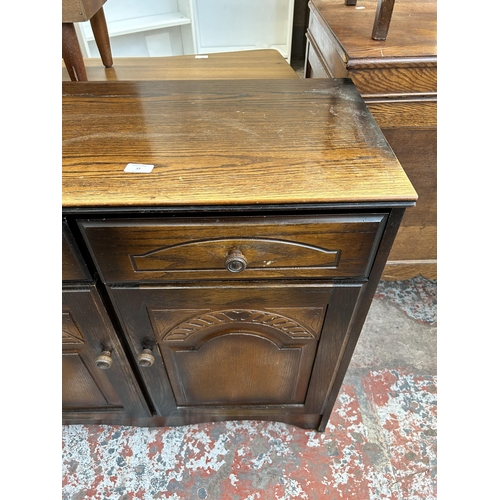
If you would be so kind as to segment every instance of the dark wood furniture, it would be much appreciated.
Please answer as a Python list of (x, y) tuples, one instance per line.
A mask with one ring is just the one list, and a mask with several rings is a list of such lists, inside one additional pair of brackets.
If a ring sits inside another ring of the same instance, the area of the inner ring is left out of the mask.
[(294, 12), (293, 19), (292, 40), (292, 44), (290, 64), (295, 67), (299, 64), (304, 64), (304, 57), (306, 50), (306, 39), (305, 35), (307, 28), (309, 13), (308, 4), (308, 0), (294, 0)]
[[(102, 81), (125, 80), (139, 81), (148, 80), (185, 80), (224, 79), (275, 79), (300, 78), (297, 74), (278, 51), (274, 49), (255, 50), (209, 54), (206, 58), (190, 55), (163, 57), (149, 57), (115, 58), (113, 67), (107, 68), (103, 66), (98, 58), (84, 59), (88, 81)], [(69, 82), (70, 78), (65, 66), (62, 70), (62, 80)]]
[(79, 22), (90, 21), (91, 27), (95, 38), (96, 44), (102, 59), (102, 64), (107, 67), (112, 67), (113, 61), (108, 31), (103, 6), (106, 0), (62, 0), (62, 54), (64, 62), (71, 80), (76, 81), (87, 81), (87, 76), (84, 61), (78, 41), (74, 25), (75, 22)]
[(434, 280), (437, 276), (437, 81), (436, 0), (396, 0), (389, 33), (386, 41), (375, 41), (370, 37), (378, 4), (377, 0), (364, 0), (362, 9), (344, 5), (344, 1), (311, 0), (305, 69), (305, 76), (311, 78), (330, 78), (348, 77), (352, 79), (402, 165), (419, 195), (419, 204), (406, 213), (383, 275), (383, 279), (405, 279), (419, 274)]
[(108, 419), (138, 417), (144, 417), (150, 415), (148, 408), (104, 304), (95, 281), (91, 275), (68, 225), (63, 218), (62, 231), (62, 278), (63, 282), (62, 297), (62, 369), (63, 373), (62, 396), (62, 406), (64, 418), (67, 423), (74, 421), (91, 421), (95, 419)]
[[(377, 4), (372, 32), (372, 38), (375, 40), (385, 40), (387, 37), (394, 7), (395, 0), (377, 0)], [(357, 6), (357, 0), (345, 0), (344, 2), (346, 6)], [(364, 5), (360, 8), (364, 9)]]
[[(415, 203), (417, 195), (351, 80), (308, 80), (299, 78), (283, 80), (97, 82), (63, 82), (63, 216), (89, 273), (95, 298), (102, 304), (98, 319), (106, 322), (82, 363), (88, 368), (100, 355), (104, 368), (110, 356), (114, 365), (98, 372), (107, 379), (116, 367), (129, 372), (116, 374), (111, 384), (118, 396), (98, 402), (105, 390), (95, 385), (79, 392), (80, 380), (69, 368), (62, 373), (67, 393), (72, 395), (72, 406), (63, 411), (63, 422), (164, 426), (233, 419), (273, 420), (324, 431), (405, 209)], [(149, 173), (124, 172), (129, 163), (155, 166)], [(93, 411), (100, 404), (120, 408), (114, 414)], [(137, 400), (129, 412), (126, 405), (133, 395)], [(92, 322), (96, 313), (88, 309), (86, 322)], [(129, 382), (133, 394), (122, 393)], [(80, 331), (85, 327), (75, 315)]]

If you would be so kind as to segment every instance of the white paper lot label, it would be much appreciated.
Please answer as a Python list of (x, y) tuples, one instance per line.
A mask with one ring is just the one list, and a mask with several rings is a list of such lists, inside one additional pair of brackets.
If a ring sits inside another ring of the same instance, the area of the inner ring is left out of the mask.
[(154, 166), (155, 165), (142, 164), (128, 163), (124, 170), (125, 172), (134, 173), (149, 173), (153, 170)]

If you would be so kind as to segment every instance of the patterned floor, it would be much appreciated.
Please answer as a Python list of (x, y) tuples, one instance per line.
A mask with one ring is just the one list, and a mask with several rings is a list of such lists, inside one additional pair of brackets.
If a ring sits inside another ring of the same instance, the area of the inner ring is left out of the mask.
[[(363, 368), (361, 363), (348, 373), (325, 432), (320, 434), (279, 423), (253, 421), (227, 422), (170, 428), (140, 428), (113, 426), (63, 426), (62, 445), (63, 500), (107, 499), (112, 500), (155, 499), (286, 500), (290, 499), (367, 500), (383, 499), (400, 500), (437, 499), (436, 459), (437, 381), (433, 369), (413, 369), (412, 365)], [(436, 328), (436, 282), (418, 277), (408, 281), (380, 283), (374, 302), (388, 303), (397, 314), (405, 313), (410, 327), (413, 323), (420, 333), (422, 325)]]
[(408, 280), (400, 281), (381, 281), (376, 291), (375, 298), (388, 300), (405, 312), (408, 316), (418, 321), (432, 325), (437, 324), (437, 282), (433, 280), (429, 280), (420, 276)]

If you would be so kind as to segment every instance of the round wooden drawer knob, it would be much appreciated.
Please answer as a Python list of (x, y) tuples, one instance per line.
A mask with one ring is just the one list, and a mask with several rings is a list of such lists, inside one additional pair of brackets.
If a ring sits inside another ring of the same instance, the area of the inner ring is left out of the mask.
[(143, 367), (149, 367), (153, 365), (155, 361), (155, 359), (153, 355), (151, 350), (146, 348), (142, 352), (142, 353), (138, 355), (137, 360), (138, 364)]
[(237, 273), (241, 272), (245, 270), (247, 266), (247, 261), (241, 251), (234, 249), (227, 256), (225, 260), (225, 266), (227, 270), (233, 273)]
[(102, 351), (95, 361), (96, 366), (101, 369), (109, 369), (111, 366), (113, 362), (110, 351)]

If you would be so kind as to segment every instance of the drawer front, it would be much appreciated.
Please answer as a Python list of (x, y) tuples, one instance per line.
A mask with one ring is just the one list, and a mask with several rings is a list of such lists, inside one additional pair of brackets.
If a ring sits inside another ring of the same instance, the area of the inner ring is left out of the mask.
[(348, 76), (346, 67), (347, 61), (347, 57), (343, 49), (339, 44), (329, 27), (324, 26), (324, 22), (311, 11), (311, 15), (307, 32), (306, 34), (308, 42), (313, 46), (318, 58), (322, 61), (322, 65), (326, 65), (326, 71), (330, 77), (341, 78)]
[(63, 221), (62, 226), (62, 281), (86, 281), (91, 279), (90, 273), (89, 273), (68, 226), (66, 222)]
[(207, 279), (325, 278), (332, 277), (361, 277), (367, 275), (385, 223), (386, 214), (301, 217), (259, 217), (204, 219), (126, 219), (80, 220), (79, 223), (103, 280), (108, 283), (127, 282), (153, 282)]
[[(372, 101), (367, 99), (366, 103), (377, 123), (384, 133), (388, 129), (414, 129), (421, 130), (432, 129), (436, 130), (437, 126), (437, 100), (432, 98), (421, 98), (423, 99), (408, 100), (386, 99), (384, 103), (379, 100)], [(418, 148), (412, 142), (408, 142), (407, 149), (412, 149), (418, 152)], [(406, 167), (400, 157), (398, 152), (396, 152), (398, 158), (403, 165), (407, 174)], [(419, 156), (423, 153), (419, 151)], [(389, 142), (394, 150), (393, 145)], [(420, 195), (422, 191), (418, 191)]]
[(306, 74), (306, 78), (328, 78), (332, 76), (326, 70), (324, 65), (319, 57), (315, 47), (308, 39), (307, 46), (307, 59)]
[[(335, 33), (319, 13), (311, 9), (307, 37), (310, 44), (314, 46), (316, 59), (321, 61), (324, 71), (334, 78), (346, 77), (351, 78), (362, 96), (400, 94), (424, 94), (437, 92), (437, 61), (416, 58), (392, 57), (385, 58), (368, 51), (364, 57), (349, 54), (345, 47), (355, 40), (346, 39)], [(311, 77), (321, 78), (320, 74)]]
[(437, 66), (432, 63), (417, 63), (413, 66), (408, 66), (404, 64), (388, 64), (384, 67), (382, 64), (375, 63), (368, 64), (364, 67), (348, 68), (348, 77), (352, 79), (356, 87), (363, 97), (374, 95), (409, 94), (412, 96), (416, 94), (432, 94), (437, 92)]

